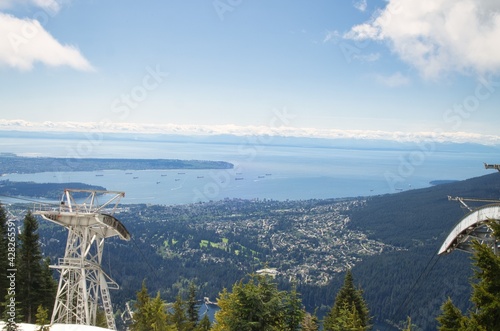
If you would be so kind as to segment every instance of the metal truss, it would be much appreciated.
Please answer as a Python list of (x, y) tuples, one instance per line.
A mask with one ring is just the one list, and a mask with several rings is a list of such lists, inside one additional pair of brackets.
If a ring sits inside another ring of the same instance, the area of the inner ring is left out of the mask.
[[(487, 244), (494, 250), (497, 255), (499, 254), (499, 247), (500, 243), (496, 241), (493, 235), (493, 231), (489, 225), (490, 222), (500, 222), (500, 204), (497, 203), (483, 206), (472, 211), (460, 220), (451, 231), (439, 250), (438, 255), (449, 253), (455, 249), (468, 252), (473, 252), (472, 243), (475, 240), (481, 243)], [(462, 200), (457, 200), (463, 203), (463, 198)]]
[[(57, 269), (60, 273), (58, 289), (51, 322), (56, 323), (88, 325), (96, 325), (98, 307), (103, 307), (109, 329), (116, 329), (109, 289), (116, 289), (120, 287), (101, 268), (103, 250), (105, 238), (117, 236), (124, 240), (130, 240), (130, 235), (123, 225), (112, 215), (116, 209), (123, 192), (84, 190), (73, 190), (67, 189), (64, 193), (60, 206), (57, 210), (38, 210), (34, 212), (44, 218), (68, 229), (68, 235), (64, 257), (59, 259), (57, 265), (51, 267)], [(81, 193), (88, 194), (87, 199), (79, 201), (74, 196)], [(109, 196), (111, 193), (112, 197), (102, 204), (98, 204), (98, 198)]]

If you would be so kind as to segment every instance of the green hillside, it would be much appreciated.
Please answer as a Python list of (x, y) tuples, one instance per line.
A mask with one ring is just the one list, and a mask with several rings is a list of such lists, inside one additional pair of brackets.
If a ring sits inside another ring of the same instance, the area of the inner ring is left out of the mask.
[[(307, 310), (313, 312), (317, 307), (319, 316), (327, 311), (342, 283), (345, 269), (352, 267), (355, 280), (362, 287), (377, 329), (392, 330), (390, 326), (411, 316), (413, 322), (425, 330), (436, 330), (435, 318), (439, 313), (439, 307), (449, 295), (460, 308), (465, 309), (469, 300), (471, 267), (469, 255), (457, 252), (437, 258), (437, 250), (452, 227), (466, 213), (457, 202), (448, 201), (447, 196), (497, 198), (500, 194), (500, 174), (496, 173), (473, 179), (371, 198), (297, 201), (243, 200), (237, 199), (177, 206), (143, 205), (124, 205), (115, 216), (122, 221), (132, 235), (132, 241), (128, 242), (112, 239), (106, 243), (103, 265), (107, 271), (121, 286), (121, 290), (111, 293), (117, 309), (123, 309), (126, 301), (133, 299), (144, 278), (152, 292), (159, 292), (169, 302), (193, 280), (200, 286), (200, 296), (210, 297), (213, 302), (223, 287), (227, 288), (247, 274), (266, 266), (277, 268), (279, 272), (277, 280), (283, 289), (289, 288), (291, 280), (295, 281)], [(46, 222), (41, 222), (41, 237), (45, 252), (54, 261), (64, 250), (66, 231)]]
[(371, 238), (407, 248), (407, 251), (395, 252), (367, 258), (354, 268), (354, 273), (364, 289), (373, 315), (382, 322), (387, 319), (398, 321), (410, 316), (416, 324), (430, 330), (435, 329), (435, 318), (439, 313), (439, 308), (449, 295), (462, 310), (467, 307), (470, 294), (469, 278), (472, 274), (469, 255), (458, 251), (448, 255), (437, 257), (437, 251), (453, 226), (469, 211), (455, 201), (448, 201), (447, 196), (472, 197), (490, 199), (500, 199), (500, 173), (488, 175), (472, 179), (389, 195), (370, 198), (364, 207), (353, 211), (351, 215), (352, 219), (350, 226), (367, 232)]

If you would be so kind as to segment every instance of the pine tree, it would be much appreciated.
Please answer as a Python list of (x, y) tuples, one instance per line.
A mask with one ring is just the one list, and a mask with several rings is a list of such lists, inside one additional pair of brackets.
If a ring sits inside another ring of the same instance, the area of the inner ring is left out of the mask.
[(187, 307), (187, 317), (188, 321), (190, 324), (190, 329), (194, 329), (198, 323), (199, 315), (198, 303), (196, 297), (197, 293), (196, 292), (196, 285), (192, 281), (189, 286), (189, 289), (188, 298), (186, 303)]
[(107, 328), (108, 324), (107, 325), (107, 320), (105, 312), (102, 308), (98, 308), (96, 312), (96, 318), (95, 325), (96, 327)]
[(182, 299), (181, 295), (179, 293), (176, 298), (176, 300), (173, 305), (173, 312), (170, 319), (179, 331), (186, 331), (191, 330), (189, 320), (188, 322), (188, 317), (185, 310), (185, 303)]
[[(496, 255), (494, 250), (488, 245), (473, 241), (474, 254), (473, 257), (475, 268), (474, 273), (474, 277), (477, 281), (472, 284), (473, 290), (471, 300), (475, 307), (467, 316), (463, 316), (461, 312), (448, 300), (443, 306), (442, 311), (442, 315), (438, 317), (442, 330), (451, 330), (460, 324), (459, 328), (453, 330), (466, 331), (500, 330), (500, 281), (500, 255)], [(500, 240), (500, 225), (499, 220), (490, 220), (487, 225), (493, 230), (493, 236), (498, 244)]]
[(437, 319), (440, 325), (438, 328), (439, 331), (455, 331), (460, 329), (462, 320), (463, 319), (463, 315), (459, 309), (453, 304), (451, 299), (450, 298), (442, 305), (441, 309), (442, 313)]
[(296, 289), (295, 283), (292, 287), (291, 291), (287, 293), (286, 297), (285, 310), (285, 326), (284, 330), (289, 331), (296, 331), (300, 330), (302, 321), (304, 317), (305, 313), (302, 306), (302, 302), (298, 293)]
[(39, 236), (37, 232), (38, 228), (38, 223), (35, 217), (29, 211), (24, 218), (22, 233), (19, 236), (18, 271), (17, 276), (19, 283), (19, 288), (18, 293), (21, 309), (27, 323), (34, 323), (37, 308), (44, 300), (44, 294), (42, 290), (43, 286), (42, 257), (39, 241)]
[(149, 302), (148, 309), (149, 315), (151, 319), (149, 323), (150, 325), (150, 330), (155, 331), (165, 331), (173, 328), (167, 328), (167, 316), (165, 310), (165, 303), (160, 296), (160, 292), (158, 292), (156, 297)]
[(195, 330), (196, 331), (209, 331), (211, 328), (211, 323), (209, 318), (207, 314), (204, 314), (203, 318), (199, 321), (198, 325)]
[(131, 331), (178, 331), (175, 325), (169, 325), (166, 310), (166, 303), (161, 299), (159, 291), (155, 298), (151, 299), (147, 289), (145, 281), (143, 281), (141, 289), (137, 294), (137, 300), (135, 304), (135, 309), (132, 320), (132, 324), (130, 328)]
[[(474, 272), (475, 277), (479, 282), (472, 284), (473, 290), (471, 299), (477, 310), (472, 314), (472, 318), (476, 319), (481, 326), (488, 330), (495, 330), (500, 328), (500, 255), (496, 255), (489, 245), (481, 244), (477, 241), (473, 244), (475, 253), (473, 258), (476, 268)], [(489, 225), (494, 231), (494, 235), (498, 242), (500, 239), (500, 224), (495, 221), (490, 221)]]
[(324, 331), (331, 331), (338, 330), (338, 324), (343, 325), (346, 323), (349, 325), (361, 326), (361, 330), (368, 330), (370, 327), (370, 320), (369, 311), (362, 295), (362, 291), (355, 288), (352, 275), (351, 270), (348, 270), (345, 277), (344, 282), (336, 297), (334, 304), (332, 308), (325, 318), (324, 323)]
[(301, 324), (301, 330), (304, 331), (319, 331), (319, 324), (318, 319), (315, 312), (314, 314), (306, 313)]
[(131, 329), (133, 331), (149, 331), (150, 329), (148, 323), (149, 318), (148, 315), (148, 306), (151, 299), (148, 293), (145, 280), (143, 280), (141, 290), (137, 294), (137, 300), (135, 304), (135, 310), (133, 314)]
[(41, 305), (39, 305), (37, 309), (36, 318), (36, 324), (40, 326), (41, 327), (37, 330), (40, 331), (49, 331), (50, 327), (47, 325), (51, 323), (50, 322), (48, 316), (48, 310)]
[(212, 327), (212, 331), (281, 331), (285, 329), (286, 322), (284, 316), (285, 316), (286, 300), (285, 292), (278, 291), (277, 286), (269, 276), (256, 275), (252, 275), (247, 283), (239, 282), (233, 285), (231, 294), (225, 289), (219, 294), (218, 303), (220, 310), (216, 313), (214, 325)]
[[(7, 277), (7, 271), (9, 268), (8, 261), (8, 253), (7, 222), (7, 215), (5, 210), (1, 204), (0, 206), (0, 298), (5, 298), (9, 284), (9, 280)], [(0, 307), (0, 314), (3, 314), (3, 309), (4, 308)]]
[(42, 306), (48, 310), (49, 317), (50, 315), (51, 317), (56, 297), (58, 284), (54, 278), (52, 272), (50, 268), (50, 258), (45, 258), (42, 263), (42, 277), (41, 275), (42, 288), (40, 289), (42, 296), (42, 301), (40, 302)]

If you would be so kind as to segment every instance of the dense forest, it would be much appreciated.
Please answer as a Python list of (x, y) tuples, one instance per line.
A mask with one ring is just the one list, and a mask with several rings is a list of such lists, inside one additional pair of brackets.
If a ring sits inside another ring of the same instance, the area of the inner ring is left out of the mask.
[[(470, 255), (458, 252), (438, 257), (437, 250), (450, 230), (466, 213), (458, 202), (448, 201), (447, 196), (475, 197), (497, 199), (500, 193), (500, 175), (496, 173), (464, 181), (439, 185), (428, 188), (363, 199), (287, 201), (253, 200), (229, 200), (180, 206), (124, 205), (115, 215), (127, 228), (134, 238), (129, 242), (113, 239), (106, 242), (103, 267), (121, 285), (121, 289), (111, 293), (116, 312), (121, 312), (127, 302), (134, 298), (144, 278), (153, 293), (159, 292), (164, 301), (174, 302), (178, 294), (185, 295), (191, 281), (199, 285), (199, 297), (209, 297), (214, 301), (224, 288), (228, 288), (251, 273), (266, 266), (278, 268), (276, 283), (281, 290), (290, 290), (295, 283), (307, 311), (323, 318), (330, 310), (336, 294), (341, 287), (347, 270), (351, 270), (356, 281), (363, 290), (375, 330), (392, 330), (395, 324), (402, 325), (408, 317), (423, 330), (435, 330), (441, 306), (449, 296), (460, 310), (465, 311), (470, 305), (471, 288), (469, 282), (472, 274)], [(66, 230), (44, 221), (39, 226), (42, 251), (53, 260), (64, 252)], [(11, 210), (26, 210), (26, 205), (10, 206)], [(321, 229), (322, 236), (308, 230), (317, 227)], [(303, 265), (303, 269), (291, 269), (295, 264)], [(333, 265), (339, 269), (327, 269)], [(292, 275), (286, 270), (294, 270)]]

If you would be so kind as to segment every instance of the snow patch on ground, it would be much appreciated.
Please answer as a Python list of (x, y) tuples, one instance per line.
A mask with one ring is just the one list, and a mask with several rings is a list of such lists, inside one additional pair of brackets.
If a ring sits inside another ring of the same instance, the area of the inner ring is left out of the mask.
[[(109, 329), (99, 327), (82, 325), (68, 324), (53, 324), (49, 330), (52, 331), (108, 331)], [(36, 325), (24, 323), (20, 323), (18, 326), (20, 331), (36, 331), (40, 329), (40, 325)], [(0, 321), (0, 330), (3, 330), (5, 323)]]

